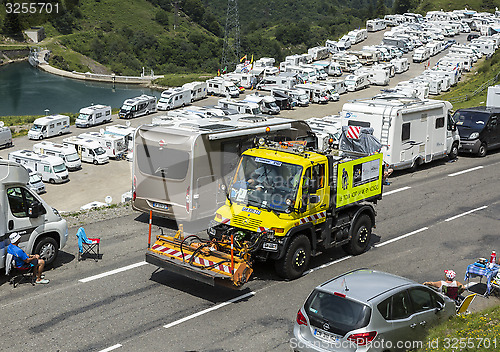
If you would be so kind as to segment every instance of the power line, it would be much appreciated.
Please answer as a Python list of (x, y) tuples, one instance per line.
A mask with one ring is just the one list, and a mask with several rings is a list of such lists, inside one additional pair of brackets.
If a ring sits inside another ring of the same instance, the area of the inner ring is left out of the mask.
[(225, 68), (229, 70), (234, 69), (240, 58), (240, 31), (238, 9), (238, 4), (237, 0), (228, 0), (228, 3), (226, 17), (225, 33), (223, 46), (223, 50), (221, 64), (221, 71)]

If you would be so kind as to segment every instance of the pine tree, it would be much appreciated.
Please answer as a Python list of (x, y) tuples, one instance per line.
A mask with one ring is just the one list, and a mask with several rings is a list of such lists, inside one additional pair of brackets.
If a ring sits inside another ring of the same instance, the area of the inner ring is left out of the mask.
[(12, 37), (19, 36), (21, 33), (22, 28), (21, 27), (19, 20), (18, 15), (13, 13), (7, 13), (5, 19), (4, 17), (3, 27), (2, 29), (4, 34), (5, 34)]

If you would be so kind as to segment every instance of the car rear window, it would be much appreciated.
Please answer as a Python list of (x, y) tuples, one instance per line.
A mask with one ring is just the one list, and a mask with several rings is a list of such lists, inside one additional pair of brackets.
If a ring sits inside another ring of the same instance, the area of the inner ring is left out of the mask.
[(343, 297), (338, 296), (331, 293), (316, 290), (311, 293), (305, 305), (305, 310), (312, 325), (336, 334), (344, 336), (350, 331), (364, 327), (368, 325), (371, 314), (371, 308), (365, 304)]
[(143, 174), (160, 177), (167, 179), (181, 180), (185, 178), (187, 174), (189, 163), (189, 153), (187, 152), (165, 147), (160, 147), (142, 144), (138, 144), (136, 148), (136, 162), (139, 169)]

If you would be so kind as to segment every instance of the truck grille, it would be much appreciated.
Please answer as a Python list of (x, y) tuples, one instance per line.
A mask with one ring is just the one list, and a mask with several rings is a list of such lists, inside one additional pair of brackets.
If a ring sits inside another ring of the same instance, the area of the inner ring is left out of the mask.
[(248, 229), (252, 231), (257, 231), (257, 230), (261, 223), (261, 220), (258, 220), (254, 219), (244, 216), (239, 215), (235, 215), (231, 221), (231, 225), (242, 228)]

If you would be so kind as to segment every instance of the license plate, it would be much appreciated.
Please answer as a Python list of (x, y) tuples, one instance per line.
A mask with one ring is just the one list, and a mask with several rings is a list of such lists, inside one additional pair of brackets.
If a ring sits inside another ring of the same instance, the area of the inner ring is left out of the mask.
[(263, 244), (263, 248), (264, 250), (277, 251), (278, 249), (278, 244), (276, 243), (270, 243), (266, 242), (264, 243)]
[(169, 206), (165, 204), (161, 203), (154, 202), (152, 203), (153, 207), (165, 210), (168, 210)]
[(329, 342), (337, 342), (341, 339), (339, 337), (322, 331), (317, 329), (314, 330), (314, 335), (319, 338)]

